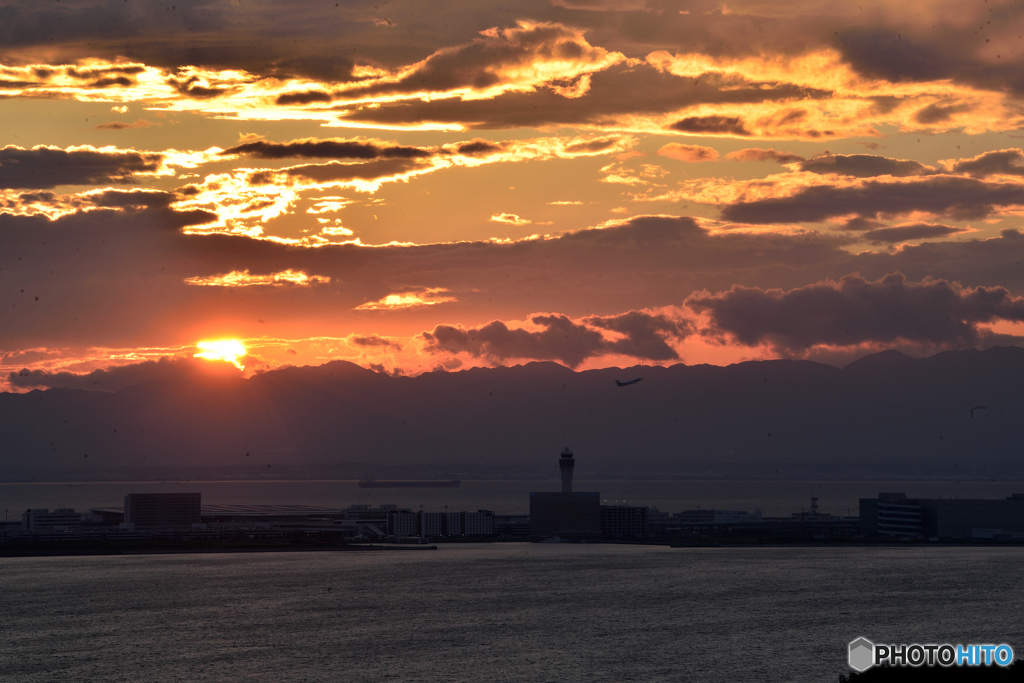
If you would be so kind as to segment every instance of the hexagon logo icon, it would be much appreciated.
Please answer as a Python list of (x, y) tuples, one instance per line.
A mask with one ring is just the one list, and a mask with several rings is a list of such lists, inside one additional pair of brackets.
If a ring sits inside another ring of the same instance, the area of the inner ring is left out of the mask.
[(849, 643), (848, 663), (851, 668), (858, 672), (862, 672), (873, 666), (874, 654), (874, 644), (865, 638), (860, 637)]

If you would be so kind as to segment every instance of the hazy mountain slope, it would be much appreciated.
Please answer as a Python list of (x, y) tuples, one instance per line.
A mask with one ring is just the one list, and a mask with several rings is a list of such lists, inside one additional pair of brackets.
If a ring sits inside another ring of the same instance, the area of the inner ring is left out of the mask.
[[(946, 353), (920, 360), (889, 351), (862, 359), (843, 368), (801, 361), (749, 362), (726, 367), (706, 366), (638, 367), (577, 372), (553, 363), (393, 378), (344, 362), (274, 371), (245, 380), (149, 383), (110, 393), (58, 389), (0, 396), (0, 465), (5, 479), (82, 477), (291, 475), (350, 476), (366, 469), (379, 473), (551, 474), (551, 456), (568, 444), (578, 453), (580, 474), (691, 474), (839, 476), (877, 475), (1016, 476), (1024, 471), (1024, 349), (1014, 347)], [(613, 380), (644, 379), (636, 385), (618, 388)]]

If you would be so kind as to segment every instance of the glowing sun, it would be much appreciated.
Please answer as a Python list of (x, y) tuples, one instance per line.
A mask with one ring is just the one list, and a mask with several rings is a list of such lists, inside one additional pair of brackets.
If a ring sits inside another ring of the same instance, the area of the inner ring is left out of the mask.
[(210, 360), (221, 360), (231, 363), (241, 370), (245, 370), (243, 366), (237, 359), (246, 356), (247, 350), (240, 340), (218, 340), (214, 341), (201, 341), (196, 344), (200, 351), (193, 356)]

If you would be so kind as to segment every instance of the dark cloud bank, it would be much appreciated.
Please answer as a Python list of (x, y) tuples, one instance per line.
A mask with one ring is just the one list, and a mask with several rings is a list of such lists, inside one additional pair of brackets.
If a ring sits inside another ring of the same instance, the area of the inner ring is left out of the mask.
[(973, 347), (980, 343), (983, 336), (977, 325), (1002, 320), (1016, 322), (1024, 321), (1024, 298), (1014, 297), (1003, 287), (960, 288), (942, 280), (913, 283), (897, 272), (872, 282), (857, 275), (849, 275), (836, 282), (825, 282), (785, 291), (736, 286), (717, 294), (695, 294), (687, 299), (687, 305), (695, 311), (707, 314), (711, 321), (711, 333), (726, 334), (745, 345), (769, 344), (783, 353), (797, 352), (816, 345), (849, 346), (867, 343), (890, 343), (902, 340), (928, 344)]
[[(591, 316), (579, 325), (563, 315), (543, 315), (531, 317), (530, 322), (544, 329), (537, 331), (509, 328), (502, 321), (494, 321), (480, 328), (464, 329), (442, 324), (423, 335), (431, 352), (463, 353), (497, 362), (515, 358), (539, 360), (557, 360), (574, 368), (588, 358), (612, 354), (620, 354), (646, 360), (678, 360), (678, 353), (666, 341), (683, 339), (689, 332), (689, 323), (672, 320), (663, 315), (651, 315), (637, 310), (618, 316), (605, 317)], [(594, 327), (622, 334), (620, 339), (610, 340)]]
[(248, 142), (223, 150), (222, 155), (245, 155), (263, 159), (306, 158), (347, 159), (347, 158), (368, 160), (382, 158), (424, 158), (432, 156), (433, 152), (418, 147), (377, 145), (373, 143), (339, 139), (304, 139), (281, 143), (260, 140)]
[(858, 186), (811, 186), (790, 196), (736, 203), (722, 208), (722, 218), (734, 221), (759, 224), (794, 222), (820, 222), (833, 217), (854, 214), (864, 217), (876, 218), (881, 215), (903, 215), (916, 211), (965, 219), (986, 217), (1000, 207), (1024, 205), (1024, 185), (1011, 185), (985, 182), (974, 178), (962, 177), (937, 176), (908, 183), (870, 181)]
[(39, 147), (30, 150), (9, 146), (0, 150), (0, 189), (35, 189), (50, 188), (61, 185), (135, 184), (134, 174), (141, 172), (152, 172), (159, 168), (163, 156), (155, 153), (123, 152), (103, 152), (87, 150), (67, 151), (55, 148)]

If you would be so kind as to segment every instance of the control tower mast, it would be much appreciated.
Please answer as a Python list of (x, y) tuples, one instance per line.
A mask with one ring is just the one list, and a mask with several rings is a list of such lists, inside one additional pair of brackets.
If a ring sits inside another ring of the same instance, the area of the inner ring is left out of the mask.
[(561, 453), (559, 463), (562, 486), (562, 493), (572, 493), (572, 481), (575, 462), (573, 453), (567, 446)]

